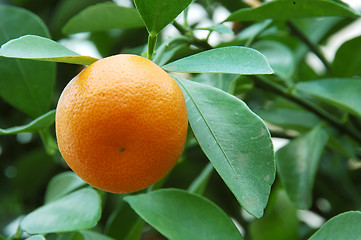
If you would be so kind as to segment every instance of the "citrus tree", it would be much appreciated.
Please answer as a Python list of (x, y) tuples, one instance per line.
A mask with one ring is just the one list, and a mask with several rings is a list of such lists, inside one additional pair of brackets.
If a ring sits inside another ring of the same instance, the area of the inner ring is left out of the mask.
[(329, 43), (352, 27), (360, 17), (360, 13), (340, 0), (284, 0), (262, 1), (208, 0), (154, 0), (112, 1), (99, 0), (15, 1), (0, 1), (0, 156), (1, 160), (0, 217), (0, 239), (62, 240), (153, 239), (361, 239), (361, 182), (360, 178), (361, 134), (361, 31), (340, 42), (331, 55)]

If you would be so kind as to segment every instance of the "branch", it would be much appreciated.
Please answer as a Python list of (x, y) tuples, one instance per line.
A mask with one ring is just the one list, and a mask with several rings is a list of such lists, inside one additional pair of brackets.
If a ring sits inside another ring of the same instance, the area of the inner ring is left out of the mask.
[[(299, 105), (313, 113), (323, 119), (336, 129), (346, 134), (350, 137), (357, 142), (361, 144), (361, 133), (351, 125), (345, 125), (345, 123), (334, 116), (319, 106), (303, 98), (294, 92), (292, 92), (288, 89), (272, 81), (253, 75), (248, 77), (254, 80), (256, 86), (267, 91), (270, 91), (291, 101)], [(187, 36), (191, 38), (191, 42), (198, 47), (205, 49), (205, 50), (212, 49), (212, 46), (205, 41), (199, 39), (194, 36), (190, 31), (186, 29), (180, 24), (174, 21), (173, 24), (178, 30), (182, 34)], [(305, 41), (305, 42), (310, 48), (323, 62), (330, 73), (330, 67), (328, 63), (316, 46), (301, 32), (291, 23), (287, 24), (294, 30), (295, 34)]]
[(341, 121), (337, 118), (326, 111), (319, 106), (301, 97), (294, 92), (290, 92), (284, 87), (272, 81), (256, 76), (249, 76), (253, 80), (256, 86), (267, 91), (270, 91), (291, 101), (301, 106), (311, 112), (315, 114), (326, 121), (332, 126), (340, 131), (345, 133), (358, 143), (361, 143), (361, 134), (353, 127), (349, 125), (346, 125)]
[(303, 41), (308, 47), (321, 61), (324, 65), (328, 74), (331, 75), (331, 67), (329, 63), (322, 53), (318, 46), (313, 43), (308, 37), (291, 22), (287, 22), (286, 24), (289, 28), (290, 29), (292, 34), (293, 34)]

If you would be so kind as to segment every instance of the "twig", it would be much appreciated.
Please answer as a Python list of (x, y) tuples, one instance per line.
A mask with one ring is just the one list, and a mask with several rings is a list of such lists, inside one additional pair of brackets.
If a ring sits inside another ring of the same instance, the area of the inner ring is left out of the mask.
[(197, 46), (198, 47), (203, 49), (204, 50), (209, 50), (213, 48), (207, 41), (198, 39), (198, 38), (194, 36), (194, 35), (191, 31), (187, 29), (182, 25), (174, 21), (173, 24), (174, 26), (181, 34), (189, 37), (193, 45)]
[(321, 61), (324, 65), (328, 74), (331, 75), (331, 67), (329, 63), (322, 53), (318, 46), (313, 43), (308, 37), (291, 22), (286, 22), (286, 24), (289, 28), (290, 29), (292, 34), (293, 34), (302, 40), (308, 47)]
[(250, 78), (254, 80), (255, 85), (260, 88), (265, 90), (274, 92), (278, 95), (290, 100), (295, 103), (312, 112), (321, 118), (325, 120), (331, 125), (335, 128), (345, 133), (357, 142), (361, 144), (361, 134), (355, 129), (349, 125), (345, 125), (343, 122), (320, 107), (305, 99), (301, 97), (294, 92), (290, 92), (289, 90), (282, 86), (278, 84), (267, 79), (262, 78), (257, 76), (250, 76)]

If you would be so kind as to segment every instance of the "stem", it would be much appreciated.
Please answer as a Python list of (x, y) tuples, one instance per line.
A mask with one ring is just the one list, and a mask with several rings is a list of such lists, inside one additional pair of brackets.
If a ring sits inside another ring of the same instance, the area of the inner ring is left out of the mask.
[(43, 129), (39, 130), (39, 133), (45, 148), (46, 152), (50, 155), (54, 155), (58, 149), (56, 142), (51, 134), (50, 135), (49, 129)]
[(19, 225), (16, 232), (10, 239), (21, 239), (23, 232), (20, 226), (21, 225)]
[(342, 132), (346, 133), (348, 135), (357, 142), (361, 143), (361, 134), (353, 127), (349, 125), (346, 125), (341, 121), (337, 118), (326, 111), (319, 106), (314, 104), (306, 99), (303, 98), (296, 93), (290, 91), (284, 87), (272, 81), (256, 76), (250, 76), (251, 79), (253, 79), (256, 86), (267, 91), (272, 91), (278, 95), (290, 100), (294, 102), (320, 117), (325, 120), (331, 125)]
[(181, 34), (189, 37), (192, 43), (193, 44), (198, 47), (203, 49), (204, 50), (209, 50), (213, 48), (207, 41), (203, 40), (201, 40), (195, 37), (191, 31), (187, 29), (182, 25), (174, 21), (173, 24), (174, 26)]
[(324, 65), (328, 74), (331, 75), (332, 69), (331, 71), (331, 67), (329, 63), (322, 53), (318, 46), (313, 43), (308, 37), (291, 22), (287, 22), (286, 25), (290, 28), (291, 32), (292, 33), (303, 41), (308, 47), (321, 61)]
[(188, 18), (188, 13), (189, 7), (187, 7), (184, 11), (184, 27), (188, 29), (189, 29)]
[(187, 191), (191, 193), (196, 193), (202, 195), (209, 181), (211, 175), (214, 169), (213, 165), (209, 162), (203, 169), (201, 173), (198, 176), (191, 184), (188, 188)]
[(150, 60), (154, 59), (153, 58), (155, 48), (157, 40), (157, 34), (155, 33), (149, 33), (148, 40), (148, 49), (147, 58)]

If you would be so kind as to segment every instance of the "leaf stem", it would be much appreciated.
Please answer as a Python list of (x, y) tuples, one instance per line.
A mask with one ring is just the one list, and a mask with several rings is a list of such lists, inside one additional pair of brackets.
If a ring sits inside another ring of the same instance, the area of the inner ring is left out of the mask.
[(292, 34), (293, 34), (303, 41), (308, 47), (321, 61), (324, 65), (328, 74), (331, 75), (332, 69), (331, 71), (331, 67), (328, 61), (322, 53), (318, 46), (313, 43), (308, 37), (291, 22), (290, 21), (285, 24), (290, 28)]
[(39, 133), (45, 148), (46, 152), (51, 156), (55, 154), (58, 149), (56, 142), (53, 137), (50, 133), (49, 129), (47, 128), (39, 130)]
[(321, 118), (325, 120), (331, 125), (335, 128), (345, 133), (357, 142), (361, 144), (361, 135), (354, 127), (349, 125), (345, 125), (344, 122), (334, 116), (319, 106), (306, 99), (302, 97), (294, 91), (290, 91), (286, 88), (281, 85), (262, 77), (256, 76), (250, 76), (251, 79), (253, 79), (256, 86), (267, 91), (271, 91), (282, 97), (286, 98), (312, 112)]
[(147, 58), (152, 61), (153, 57), (156, 44), (157, 40), (157, 35), (158, 34), (150, 32), (152, 33), (149, 33), (148, 40), (148, 49)]

